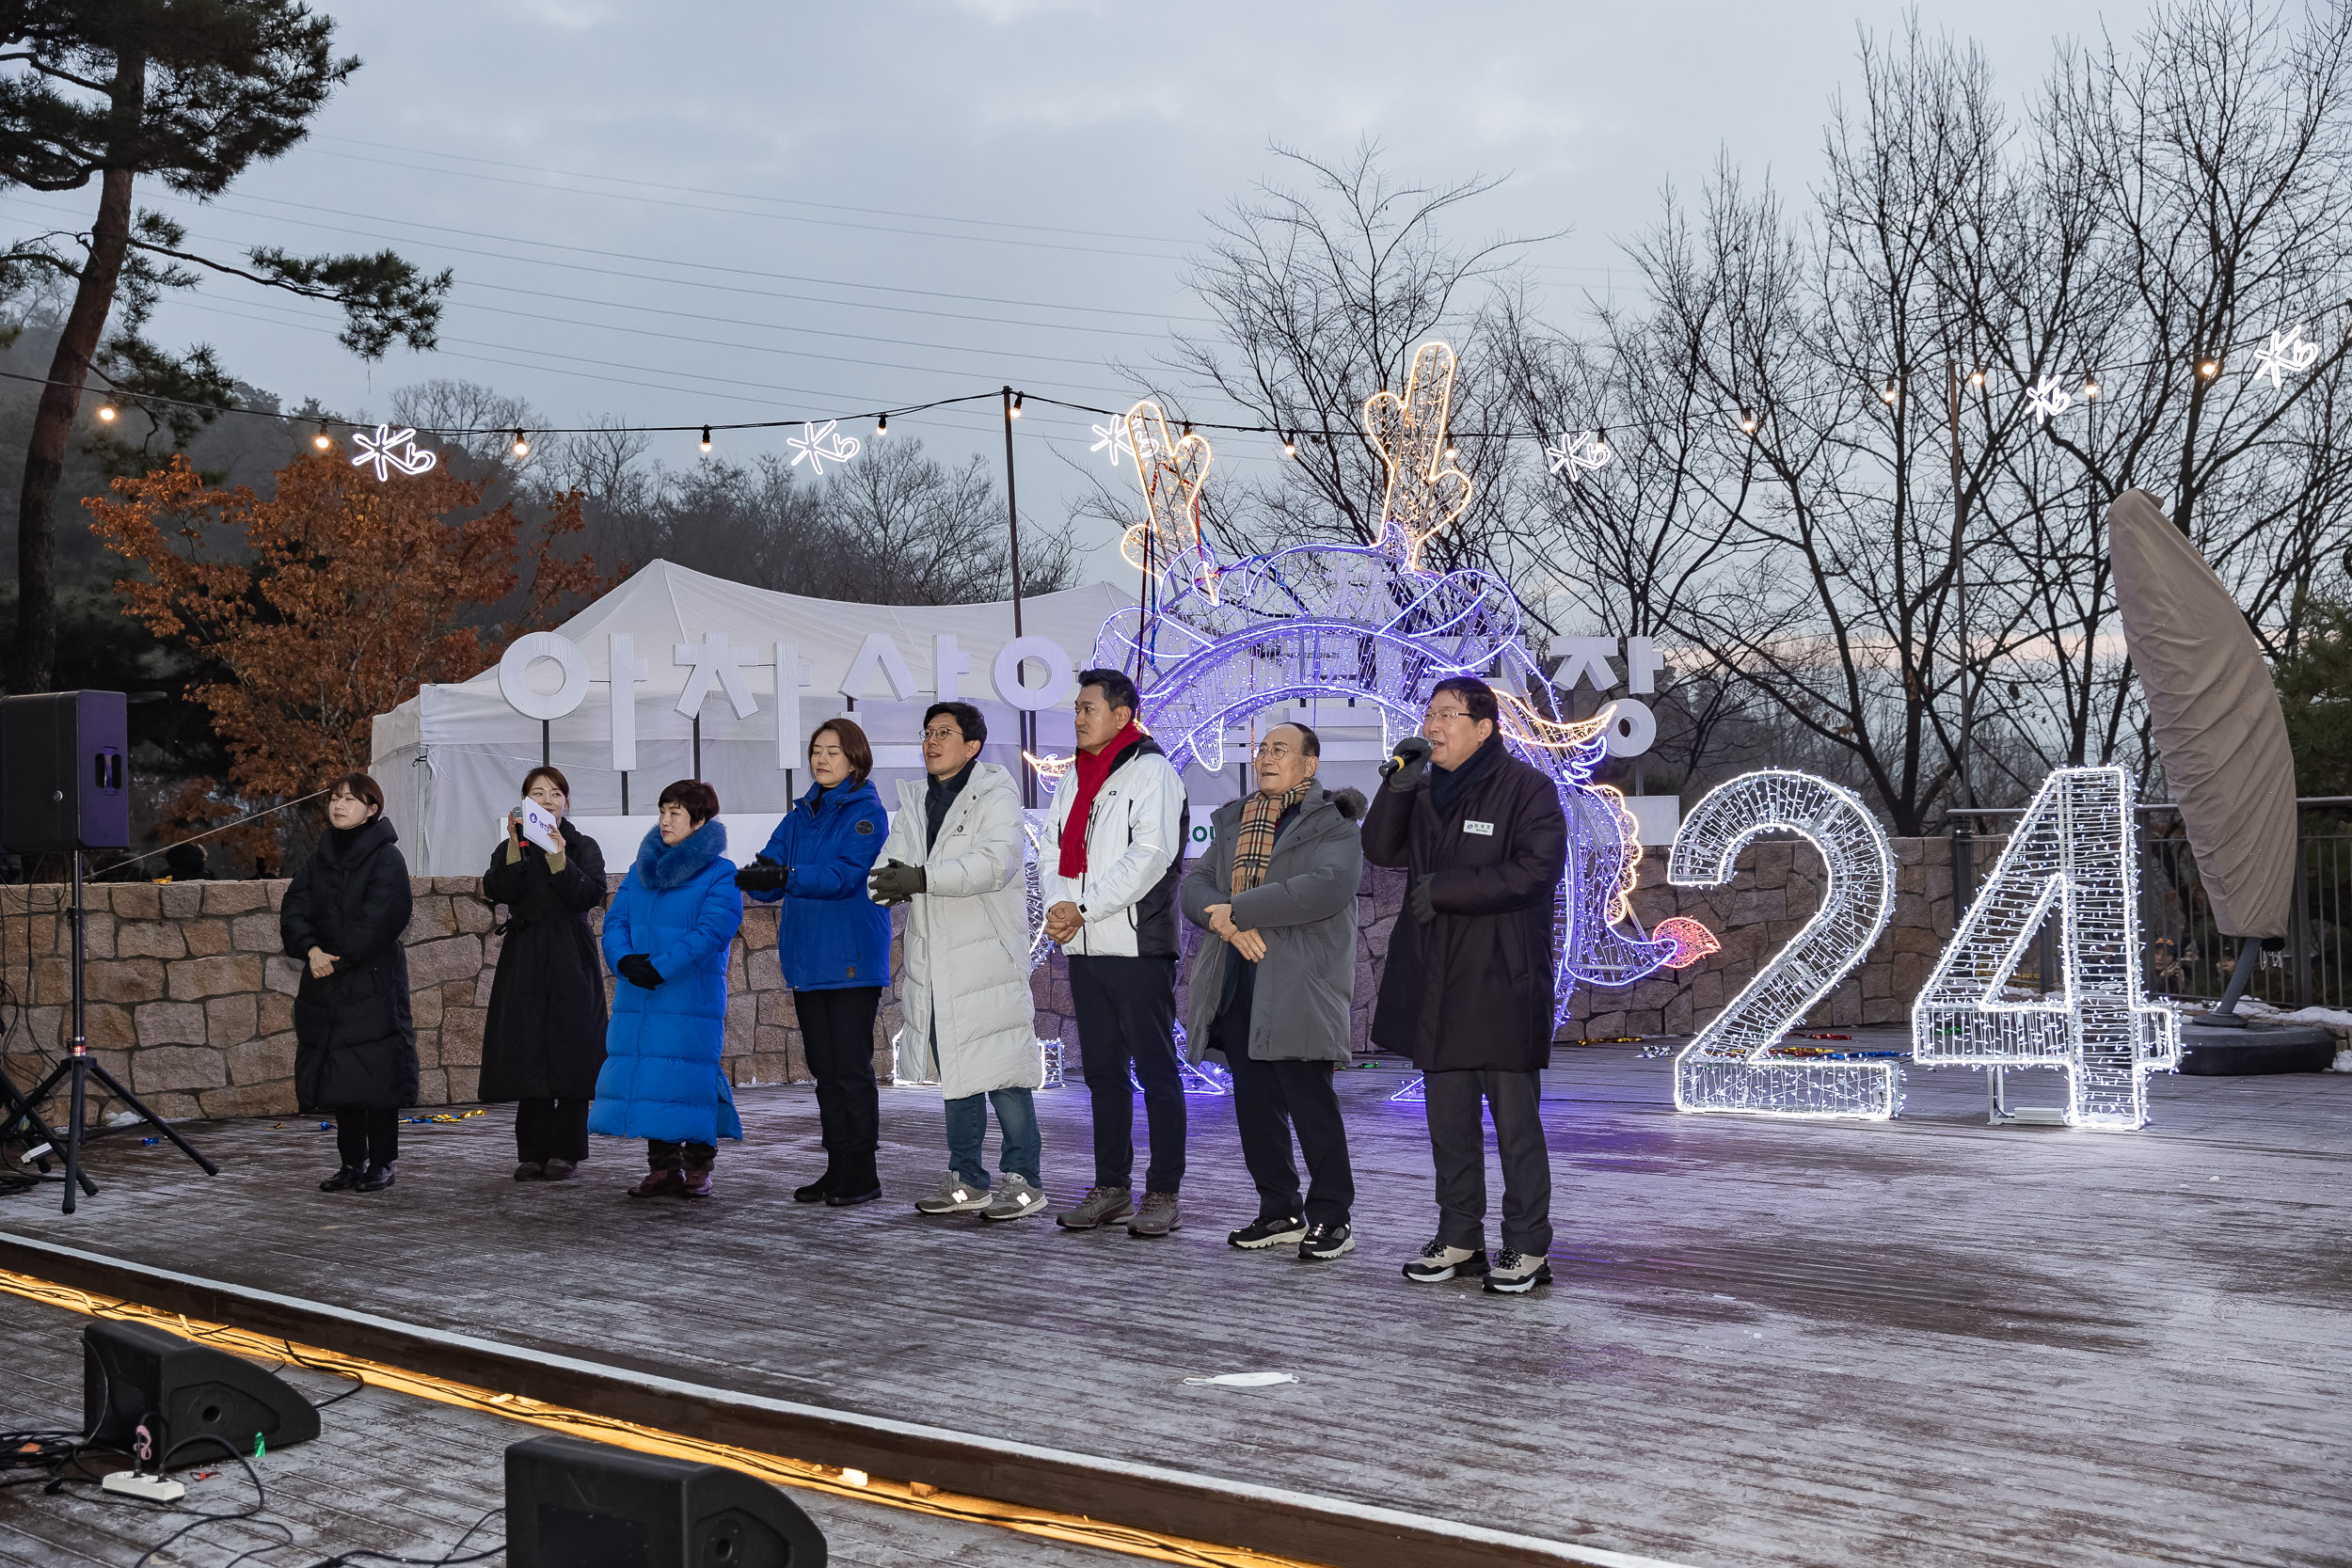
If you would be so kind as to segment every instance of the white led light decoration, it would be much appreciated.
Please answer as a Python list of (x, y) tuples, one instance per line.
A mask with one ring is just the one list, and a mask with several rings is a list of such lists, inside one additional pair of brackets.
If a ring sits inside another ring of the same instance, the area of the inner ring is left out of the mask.
[(1111, 423), (1089, 425), (1095, 438), (1089, 451), (1104, 452), (1108, 463), (1115, 467), (1125, 462), (1133, 462), (1135, 453), (1127, 419), (1113, 415)]
[[(2131, 776), (2118, 768), (2068, 768), (2048, 776), (1920, 992), (1913, 1011), (1914, 1057), (1918, 1061), (1992, 1067), (2058, 1067), (2068, 1073), (2067, 1124), (2084, 1129), (2132, 1130), (2146, 1124), (2146, 1074), (2177, 1069), (2182, 1055), (2178, 1016), (2170, 1007), (2148, 1002), (2140, 982), (2136, 795)], [(2063, 988), (2048, 995), (2012, 1002), (2004, 989), (2036, 934), (2055, 911)]]
[(1469, 505), (1476, 486), (1454, 464), (1448, 424), (1457, 358), (1450, 344), (1432, 340), (1417, 347), (1409, 370), (1406, 393), (1401, 396), (1383, 389), (1365, 400), (1361, 420), (1368, 439), (1383, 458), (1388, 481), (1383, 503), (1384, 539), (1391, 528), (1401, 531), (1404, 564), (1416, 569), (1424, 542), (1450, 527)]
[(1895, 898), (1894, 854), (1883, 830), (1855, 795), (1825, 781), (1794, 771), (1764, 770), (1737, 777), (1710, 792), (1684, 820), (1670, 853), (1668, 879), (1677, 886), (1717, 887), (1732, 879), (1740, 852), (1761, 833), (1788, 832), (1805, 839), (1821, 854), (1827, 872), (1820, 910), (1675, 1059), (1677, 1110), (1803, 1117), (1890, 1118), (1901, 1108), (1900, 1079), (1893, 1061), (1836, 1060), (1835, 1054), (1792, 1055), (1783, 1052), (1784, 1037), (1859, 962), (1887, 925)]
[(2061, 385), (2057, 375), (2046, 375), (2027, 390), (2028, 406), (2040, 424), (2062, 413), (2072, 406), (2074, 400), (2072, 391)]
[(837, 432), (837, 420), (828, 420), (821, 425), (804, 423), (803, 436), (787, 437), (787, 445), (793, 450), (790, 466), (798, 466), (806, 458), (814, 473), (822, 476), (825, 464), (845, 465), (863, 450), (859, 438)]
[(377, 481), (386, 482), (393, 470), (411, 477), (425, 474), (437, 465), (437, 453), (415, 445), (416, 431), (411, 427), (395, 431), (380, 423), (372, 436), (355, 431), (352, 441), (361, 451), (350, 461), (355, 467), (373, 467)]
[(2283, 375), (2307, 372), (2319, 358), (2320, 346), (2304, 339), (2304, 325), (2299, 323), (2285, 333), (2272, 332), (2267, 348), (2258, 351), (2251, 372), (2253, 378), (2268, 374), (2275, 390), (2280, 388)]
[(1610, 450), (1594, 430), (1563, 435), (1558, 445), (1545, 445), (1549, 471), (1574, 483), (1584, 472), (1597, 470), (1612, 460)]

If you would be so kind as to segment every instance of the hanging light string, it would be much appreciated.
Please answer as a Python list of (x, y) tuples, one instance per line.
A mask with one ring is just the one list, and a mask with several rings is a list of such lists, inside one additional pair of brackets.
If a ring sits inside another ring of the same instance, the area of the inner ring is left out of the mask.
[[(1001, 399), (1001, 388), (861, 412), (767, 420), (626, 426), (632, 433), (698, 435), (702, 451), (710, 451), (714, 434), (782, 430), (842, 420), (872, 421), (876, 436), (887, 436), (890, 418)], [(119, 387), (103, 398), (95, 415), (103, 422), (113, 423), (123, 406), (187, 409), (212, 416), (239, 415), (314, 426), (313, 443), (324, 450), (331, 443), (330, 431), (370, 431), (378, 421), (208, 404), (153, 394), (123, 392)], [(2185, 362), (2193, 377), (2210, 387), (2241, 350), (2254, 352), (2250, 378), (2306, 371), (2318, 356), (2315, 344), (2301, 341), (2302, 362), (2280, 356), (2281, 339), (2299, 340), (2300, 325), (2288, 333), (2259, 335), (2190, 356)], [(1744, 434), (1755, 436), (1771, 409), (1837, 401), (1842, 393), (1822, 391), (1784, 399), (1764, 398), (1693, 408), (1686, 418), (1619, 418), (1618, 430), (1683, 429), (1712, 412)], [(448, 442), (485, 435), (504, 438), (515, 457), (527, 457), (534, 436), (603, 434), (610, 426), (540, 426), (531, 429), (499, 426), (415, 427), (414, 433)], [(1325, 439), (1327, 433), (1299, 425), (1201, 420), (1187, 420), (1187, 427), (1224, 434), (1267, 436), (1279, 441), (1284, 457), (1295, 457), (1301, 441)], [(2114, 374), (2170, 364), (2171, 356), (2104, 362), (2081, 377), (2079, 386), (2042, 377), (2089, 403), (2100, 401)], [(1549, 440), (1545, 430), (1515, 428), (1453, 430), (1453, 439)], [(1041, 405), (1122, 420), (1127, 411), (1038, 394)], [(1899, 372), (1867, 389), (1889, 408), (1904, 403), (1907, 375)], [(0, 379), (45, 387), (67, 385), (52, 377), (0, 371)], [(1986, 370), (1975, 367), (1964, 378), (1971, 388), (1981, 393), (1989, 379)], [(1594, 423), (1577, 433), (1608, 446), (1608, 428)], [(1026, 393), (1016, 390), (1010, 416), (1019, 419)], [(2036, 384), (2021, 381), (2021, 396), (2036, 399)]]

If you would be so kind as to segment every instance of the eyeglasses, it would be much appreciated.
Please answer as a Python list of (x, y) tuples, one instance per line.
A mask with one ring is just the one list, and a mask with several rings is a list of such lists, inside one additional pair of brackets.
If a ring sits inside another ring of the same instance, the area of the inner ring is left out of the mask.
[(1269, 743), (1261, 744), (1255, 754), (1260, 757), (1278, 761), (1295, 754), (1295, 749), (1287, 743)]
[(1427, 714), (1425, 722), (1448, 722), (1459, 720), (1469, 720), (1471, 716), (1466, 712), (1458, 710), (1433, 710)]
[(958, 741), (965, 738), (959, 727), (934, 727), (923, 731), (923, 738), (928, 741)]

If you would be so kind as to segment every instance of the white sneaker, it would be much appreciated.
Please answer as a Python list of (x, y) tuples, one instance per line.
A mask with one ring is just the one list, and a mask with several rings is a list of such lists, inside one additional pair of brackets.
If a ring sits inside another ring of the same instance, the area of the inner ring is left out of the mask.
[(944, 1214), (987, 1209), (992, 1203), (992, 1195), (988, 1190), (973, 1186), (954, 1172), (946, 1173), (940, 1185), (930, 1196), (918, 1199), (914, 1206), (919, 1212), (930, 1214)]
[(1484, 1281), (1484, 1291), (1493, 1293), (1527, 1293), (1537, 1286), (1551, 1284), (1552, 1276), (1547, 1259), (1541, 1256), (1532, 1256), (1506, 1249), (1497, 1256)]
[(994, 1222), (1009, 1221), (1044, 1212), (1047, 1207), (1045, 1196), (1020, 1175), (1006, 1174), (982, 1215), (983, 1220)]

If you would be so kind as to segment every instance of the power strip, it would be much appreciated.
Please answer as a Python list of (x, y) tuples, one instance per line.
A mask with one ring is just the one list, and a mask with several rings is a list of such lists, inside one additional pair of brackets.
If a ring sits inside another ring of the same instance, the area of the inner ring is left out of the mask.
[(102, 1490), (163, 1503), (176, 1502), (184, 1497), (187, 1488), (183, 1483), (160, 1475), (151, 1475), (135, 1470), (109, 1472), (102, 1480)]

